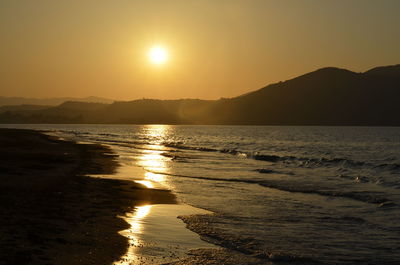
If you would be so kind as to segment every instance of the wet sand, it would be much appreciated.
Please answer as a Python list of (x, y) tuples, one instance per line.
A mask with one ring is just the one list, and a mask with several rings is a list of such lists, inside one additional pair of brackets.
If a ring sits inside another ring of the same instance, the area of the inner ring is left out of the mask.
[(110, 264), (119, 259), (128, 250), (128, 240), (117, 232), (129, 228), (129, 224), (119, 217), (127, 212), (132, 212), (135, 206), (146, 204), (175, 203), (175, 196), (168, 191), (146, 188), (140, 184), (128, 181), (87, 177), (86, 175), (101, 174), (112, 174), (118, 165), (114, 155), (104, 146), (88, 144), (78, 144), (68, 141), (62, 141), (35, 131), (27, 130), (0, 129), (0, 264), (55, 264)]
[(188, 254), (194, 249), (202, 249), (209, 248), (216, 249), (217, 247), (200, 239), (200, 236), (186, 228), (184, 223), (176, 217), (180, 214), (188, 215), (207, 214), (211, 213), (185, 204), (158, 204), (154, 205), (147, 205), (137, 207), (134, 212), (127, 214), (125, 219), (131, 226), (130, 228), (121, 232), (121, 234), (129, 238), (130, 246), (126, 254), (120, 260), (112, 265), (144, 265), (165, 264), (169, 262), (174, 262), (178, 260), (184, 260), (191, 257)]
[[(120, 179), (121, 172), (117, 172), (117, 168), (125, 174), (124, 167), (119, 167), (118, 158), (109, 148), (99, 145), (78, 143), (62, 140), (33, 130), (0, 129), (0, 264), (68, 265), (89, 264), (103, 265), (120, 264), (172, 264), (176, 265), (191, 264), (273, 264), (269, 258), (248, 255), (225, 248), (218, 248), (200, 240), (199, 236), (188, 230), (182, 221), (200, 214), (207, 214), (205, 211), (181, 204), (176, 204), (176, 197), (168, 190), (148, 188), (137, 182)], [(198, 233), (205, 241), (216, 243), (187, 223), (188, 228)], [(142, 211), (148, 208), (153, 208), (147, 214)], [(177, 215), (187, 215), (179, 220)], [(130, 175), (134, 172), (127, 168)]]

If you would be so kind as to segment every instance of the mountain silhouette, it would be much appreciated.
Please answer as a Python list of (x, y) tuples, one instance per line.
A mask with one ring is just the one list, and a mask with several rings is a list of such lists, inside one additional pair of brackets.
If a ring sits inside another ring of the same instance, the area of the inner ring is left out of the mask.
[(135, 124), (157, 123), (164, 124), (229, 124), (252, 125), (347, 125), (400, 126), (400, 120), (400, 65), (373, 68), (363, 73), (357, 73), (344, 69), (332, 67), (323, 68), (286, 81), (269, 85), (260, 89), (234, 98), (215, 100), (184, 99), (176, 100), (165, 100), (145, 99), (108, 104), (73, 102), (67, 102), (56, 107), (32, 110), (9, 110), (0, 114), (0, 122), (5, 123), (112, 123)]
[(218, 105), (214, 113), (220, 115), (214, 119), (224, 123), (241, 124), (266, 124), (289, 125), (389, 125), (400, 124), (398, 99), (400, 95), (400, 72), (398, 67), (376, 68), (364, 73), (356, 73), (343, 69), (330, 67), (321, 69), (287, 81), (270, 85), (256, 91), (230, 100)]
[(90, 96), (91, 97), (77, 98), (67, 97), (53, 98), (49, 98), (41, 99), (35, 98), (13, 97), (1, 97), (0, 95), (0, 106), (23, 105), (37, 105), (52, 106), (56, 106), (64, 102), (69, 101), (89, 102), (98, 103), (111, 103), (115, 101), (110, 99), (105, 98)]

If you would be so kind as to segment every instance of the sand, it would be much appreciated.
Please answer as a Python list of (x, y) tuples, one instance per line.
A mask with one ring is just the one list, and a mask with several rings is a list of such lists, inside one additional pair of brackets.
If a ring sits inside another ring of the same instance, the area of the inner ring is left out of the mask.
[[(66, 265), (84, 264), (109, 265), (123, 261), (130, 252), (136, 253), (135, 260), (139, 257), (141, 261), (132, 261), (133, 264), (156, 264), (165, 263), (177, 265), (192, 264), (273, 264), (271, 260), (224, 248), (209, 248), (207, 243), (201, 243), (195, 234), (184, 228), (184, 224), (174, 216), (181, 214), (205, 214), (190, 209), (185, 212), (185, 205), (167, 206), (153, 206), (152, 215), (146, 219), (147, 232), (140, 236), (146, 241), (138, 253), (129, 242), (127, 237), (121, 236), (121, 231), (130, 231), (129, 218), (120, 218), (128, 213), (135, 215), (135, 211), (142, 205), (175, 204), (177, 199), (169, 190), (149, 189), (138, 183), (128, 180), (87, 177), (91, 175), (115, 175), (118, 164), (116, 155), (107, 147), (93, 144), (79, 144), (58, 139), (37, 131), (30, 130), (0, 129), (0, 264)], [(187, 222), (188, 228), (204, 236)], [(197, 248), (189, 251), (190, 256), (183, 255), (192, 247)], [(179, 244), (172, 249), (171, 244)]]
[(68, 141), (62, 141), (38, 132), (29, 130), (0, 129), (0, 264), (55, 264), (111, 264), (124, 254), (128, 247), (127, 239), (117, 232), (130, 227), (124, 220), (118, 217), (132, 211), (137, 205), (175, 202), (175, 196), (167, 190), (147, 189), (142, 185), (128, 181), (94, 178), (85, 176), (91, 174), (112, 174), (118, 165), (114, 154), (105, 146), (86, 144), (78, 144)]

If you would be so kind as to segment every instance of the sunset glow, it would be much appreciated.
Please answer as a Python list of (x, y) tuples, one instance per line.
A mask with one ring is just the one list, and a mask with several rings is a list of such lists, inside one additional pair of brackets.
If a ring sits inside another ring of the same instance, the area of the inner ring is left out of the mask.
[(400, 29), (400, 0), (307, 0), (293, 1), (271, 0), (204, 0), (140, 1), (2, 0), (0, 4), (0, 169), (0, 264), (100, 264), (111, 265), (198, 264), (233, 264), (238, 265), (279, 263), (373, 265), (400, 264), (399, 216), (400, 212)]
[(151, 62), (152, 63), (158, 65), (164, 64), (168, 59), (168, 53), (166, 49), (164, 47), (160, 46), (154, 46), (150, 49), (149, 54), (149, 58)]

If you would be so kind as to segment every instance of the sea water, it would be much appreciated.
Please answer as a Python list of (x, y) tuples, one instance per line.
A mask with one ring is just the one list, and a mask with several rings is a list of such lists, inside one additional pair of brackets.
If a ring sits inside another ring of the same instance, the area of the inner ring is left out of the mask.
[(131, 125), (2, 125), (2, 127), (27, 128), (50, 130), (66, 138), (81, 141), (108, 144), (119, 156), (120, 162), (130, 171), (120, 172), (123, 177), (140, 181), (149, 187), (165, 187), (177, 194), (179, 201), (215, 213), (182, 218), (195, 231), (205, 239), (217, 245), (237, 250), (250, 255), (255, 255), (294, 264), (300, 262), (323, 264), (400, 264), (400, 127), (338, 127), (212, 126)]

